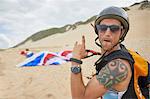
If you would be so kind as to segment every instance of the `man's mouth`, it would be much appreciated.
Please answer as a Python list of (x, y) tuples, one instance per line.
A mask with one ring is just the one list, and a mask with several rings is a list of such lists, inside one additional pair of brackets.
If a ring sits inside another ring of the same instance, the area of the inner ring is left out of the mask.
[(109, 42), (111, 41), (107, 39), (105, 39), (102, 41)]

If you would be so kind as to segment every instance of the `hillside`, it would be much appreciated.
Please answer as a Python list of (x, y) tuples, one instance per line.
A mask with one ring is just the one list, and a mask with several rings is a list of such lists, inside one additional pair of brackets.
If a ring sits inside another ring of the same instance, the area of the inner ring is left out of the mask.
[(26, 43), (27, 41), (31, 41), (34, 42), (40, 40), (44, 38), (58, 33), (62, 33), (67, 32), (67, 31), (76, 29), (78, 26), (82, 25), (87, 24), (95, 20), (96, 18), (96, 16), (94, 16), (90, 18), (84, 22), (82, 21), (77, 22), (74, 24), (69, 24), (59, 28), (60, 27), (56, 27), (41, 31), (34, 34), (29, 37), (24, 41), (15, 46), (14, 47), (14, 48)]
[[(76, 29), (83, 25), (89, 25), (96, 19), (96, 15), (94, 16), (93, 16), (85, 21), (84, 22), (82, 21), (77, 22), (73, 24), (68, 24), (62, 27), (56, 27), (41, 31), (34, 34), (29, 37), (24, 41), (13, 47), (13, 48), (21, 46), (25, 44), (25, 45), (31, 43), (36, 42), (43, 39), (53, 35), (56, 34), (68, 33), (70, 31), (76, 31)], [(140, 11), (141, 10), (148, 10), (149, 12), (150, 8), (150, 2), (146, 0), (139, 3), (136, 3), (132, 5), (129, 7), (124, 7), (125, 10), (129, 12), (130, 12), (130, 9), (136, 9)]]

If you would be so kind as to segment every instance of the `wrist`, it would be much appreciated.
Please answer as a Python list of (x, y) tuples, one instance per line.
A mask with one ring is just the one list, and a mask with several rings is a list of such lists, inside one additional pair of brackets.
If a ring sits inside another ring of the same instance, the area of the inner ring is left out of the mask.
[(75, 74), (81, 73), (81, 67), (77, 65), (72, 65), (71, 68), (71, 72)]
[(75, 56), (71, 57), (79, 60), (81, 60), (81, 58), (77, 56)]
[(81, 56), (79, 55), (73, 55), (72, 58), (77, 58), (75, 59), (81, 60)]
[(75, 62), (72, 62), (71, 60), (71, 65), (74, 66), (80, 66), (80, 64)]
[(70, 62), (71, 60), (72, 64), (77, 65), (82, 64), (82, 61), (76, 58), (70, 58)]

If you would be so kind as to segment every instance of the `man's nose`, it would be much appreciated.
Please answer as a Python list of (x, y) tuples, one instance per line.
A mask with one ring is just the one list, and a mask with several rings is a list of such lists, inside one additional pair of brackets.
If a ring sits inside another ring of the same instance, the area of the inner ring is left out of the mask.
[(111, 32), (110, 28), (107, 28), (106, 32), (105, 30), (105, 35), (110, 35), (111, 33)]

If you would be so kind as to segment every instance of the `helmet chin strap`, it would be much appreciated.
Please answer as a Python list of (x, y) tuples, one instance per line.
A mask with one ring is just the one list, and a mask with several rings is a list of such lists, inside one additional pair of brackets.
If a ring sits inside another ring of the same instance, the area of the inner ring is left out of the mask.
[(98, 42), (97, 44), (97, 39), (98, 41), (99, 37), (96, 37), (95, 42), (96, 45), (102, 48), (102, 47)]

